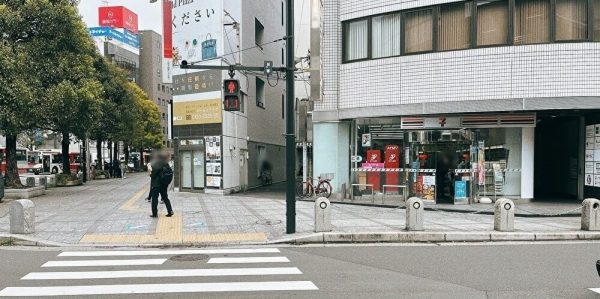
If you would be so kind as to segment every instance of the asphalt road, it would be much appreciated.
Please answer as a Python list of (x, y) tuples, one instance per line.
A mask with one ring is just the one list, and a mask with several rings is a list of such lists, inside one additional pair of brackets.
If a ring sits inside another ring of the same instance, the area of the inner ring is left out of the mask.
[[(595, 263), (600, 257), (600, 243), (592, 243), (481, 244), (336, 246), (274, 247), (252, 247), (246, 252), (238, 252), (223, 248), (206, 248), (224, 250), (220, 252), (182, 252), (177, 249), (157, 249), (151, 252), (134, 249), (132, 256), (115, 249), (101, 252), (87, 251), (81, 249), (57, 249), (22, 247), (0, 247), (0, 295), (27, 295), (70, 294), (74, 297), (95, 298), (346, 298), (600, 298), (600, 294), (593, 292), (587, 288), (600, 288), (600, 278), (596, 272)], [(134, 296), (118, 293), (137, 292)], [(113, 265), (97, 265), (105, 262)]]

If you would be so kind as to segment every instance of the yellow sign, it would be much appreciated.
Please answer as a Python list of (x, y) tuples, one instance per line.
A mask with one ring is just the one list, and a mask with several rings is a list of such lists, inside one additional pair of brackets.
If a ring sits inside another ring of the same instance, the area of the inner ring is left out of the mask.
[(185, 102), (175, 102), (173, 107), (174, 111), (174, 117), (173, 121), (175, 126), (182, 125), (207, 124), (222, 123), (222, 118), (221, 99), (212, 99), (210, 100), (201, 100)]

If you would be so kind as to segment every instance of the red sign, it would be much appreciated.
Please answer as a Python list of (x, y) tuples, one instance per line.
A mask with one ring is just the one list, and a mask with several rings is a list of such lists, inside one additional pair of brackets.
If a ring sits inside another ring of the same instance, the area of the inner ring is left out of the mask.
[(164, 53), (164, 57), (169, 59), (173, 58), (173, 40), (172, 35), (173, 37), (172, 31), (173, 33), (172, 26), (172, 2), (169, 0), (163, 0), (163, 37)]
[(128, 30), (136, 34), (138, 33), (138, 16), (134, 13), (128, 9), (123, 6), (109, 6), (105, 7), (99, 7), (99, 26), (106, 27), (123, 28)]

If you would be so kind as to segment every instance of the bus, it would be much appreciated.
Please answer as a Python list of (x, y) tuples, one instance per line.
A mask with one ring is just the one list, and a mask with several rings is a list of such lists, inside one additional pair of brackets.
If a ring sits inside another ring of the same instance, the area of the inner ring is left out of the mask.
[[(30, 161), (34, 164), (31, 168), (30, 172), (37, 174), (44, 173), (50, 173), (55, 174), (61, 172), (63, 168), (62, 165), (62, 153), (60, 150), (52, 149), (41, 149), (41, 150), (30, 151)], [(81, 154), (72, 151), (69, 155), (69, 162), (70, 168), (69, 168), (72, 173), (78, 173), (81, 169)]]
[[(31, 165), (30, 164), (28, 158), (28, 150), (25, 148), (17, 148), (16, 152), (17, 158), (17, 164), (18, 170), (20, 174), (27, 173)], [(0, 172), (4, 175), (6, 175), (7, 167), (7, 162), (6, 157), (7, 155), (5, 147), (0, 147)]]

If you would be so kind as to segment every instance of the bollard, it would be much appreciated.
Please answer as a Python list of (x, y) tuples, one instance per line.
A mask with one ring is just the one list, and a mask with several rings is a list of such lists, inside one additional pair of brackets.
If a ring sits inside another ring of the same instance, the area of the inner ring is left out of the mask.
[(10, 233), (15, 234), (30, 234), (35, 232), (35, 207), (32, 201), (24, 199), (18, 200), (12, 202), (10, 206)]
[(44, 187), (45, 191), (46, 190), (48, 189), (47, 178), (45, 177), (39, 177), (39, 185)]
[(26, 186), (30, 188), (35, 187), (35, 178), (33, 177), (27, 177), (26, 180)]
[(314, 232), (328, 232), (332, 230), (331, 221), (331, 208), (330, 201), (326, 198), (322, 197), (315, 200), (315, 225)]
[(494, 230), (499, 231), (505, 232), (509, 232), (514, 231), (514, 223), (515, 205), (513, 201), (505, 198), (500, 198), (502, 199), (497, 200), (495, 204), (494, 221)]
[(423, 202), (420, 198), (414, 197), (410, 197), (406, 203), (406, 230), (411, 231), (420, 231), (424, 230), (423, 222), (424, 214), (424, 206)]
[(581, 229), (585, 231), (596, 231), (600, 230), (600, 200), (592, 198), (588, 198), (583, 201), (582, 204)]

